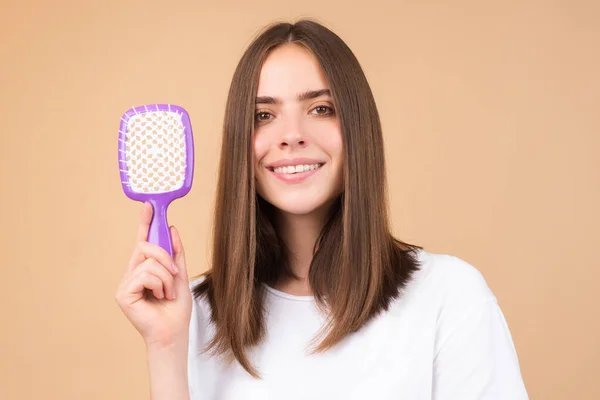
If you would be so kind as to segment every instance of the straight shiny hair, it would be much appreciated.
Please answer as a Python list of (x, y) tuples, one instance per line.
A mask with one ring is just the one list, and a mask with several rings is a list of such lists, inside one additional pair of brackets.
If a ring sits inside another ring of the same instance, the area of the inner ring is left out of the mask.
[(206, 296), (211, 307), (211, 320), (215, 328), (215, 335), (204, 349), (231, 362), (236, 359), (245, 370), (255, 378), (261, 377), (247, 356), (246, 350), (261, 343), (266, 333), (264, 314), (265, 285), (272, 285), (284, 276), (294, 277), (287, 262), (288, 251), (274, 226), (273, 214), (276, 210), (256, 193), (253, 148), (255, 103), (261, 67), (272, 50), (281, 45), (296, 44), (308, 49), (317, 59), (326, 77), (340, 122), (343, 141), (343, 192), (336, 200), (315, 246), (309, 274), (309, 280), (318, 307), (327, 317), (326, 322), (311, 343), (319, 343), (310, 353), (324, 352), (339, 343), (349, 334), (358, 330), (383, 310), (387, 310), (392, 300), (398, 298), (413, 272), (419, 268), (417, 252), (421, 247), (400, 241), (392, 236), (389, 225), (384, 150), (381, 125), (373, 95), (359, 62), (346, 44), (333, 32), (315, 21), (303, 19), (295, 23), (276, 23), (265, 28), (250, 45), (243, 55), (234, 73), (226, 104), (213, 227), (212, 267), (202, 275), (204, 279), (193, 290), (194, 297)]

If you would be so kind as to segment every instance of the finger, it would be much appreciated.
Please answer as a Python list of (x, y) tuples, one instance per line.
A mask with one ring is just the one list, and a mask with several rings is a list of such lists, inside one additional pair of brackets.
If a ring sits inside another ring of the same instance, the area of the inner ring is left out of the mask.
[(174, 260), (179, 270), (178, 277), (175, 278), (183, 281), (187, 284), (188, 278), (186, 262), (185, 256), (185, 252), (181, 238), (175, 226), (171, 226), (170, 230), (173, 246)]
[(147, 273), (155, 276), (159, 278), (162, 283), (162, 287), (164, 295), (167, 299), (174, 299), (176, 296), (176, 292), (174, 279), (170, 272), (163, 266), (154, 259), (147, 259), (136, 269), (134, 275), (147, 274)]
[(144, 202), (141, 213), (140, 214), (137, 235), (137, 242), (143, 241), (147, 241), (150, 224), (152, 220), (153, 213), (153, 209), (152, 205), (148, 202)]
[(155, 298), (160, 299), (164, 299), (164, 294), (163, 283), (159, 277), (149, 272), (145, 272), (132, 276), (128, 286), (127, 287), (127, 294), (133, 296), (140, 299), (143, 295), (144, 290), (148, 289), (152, 292)]
[(159, 262), (174, 275), (178, 272), (173, 259), (167, 251), (157, 244), (141, 241), (136, 247), (133, 252), (127, 267), (127, 272), (130, 273), (138, 266), (148, 258), (153, 258)]

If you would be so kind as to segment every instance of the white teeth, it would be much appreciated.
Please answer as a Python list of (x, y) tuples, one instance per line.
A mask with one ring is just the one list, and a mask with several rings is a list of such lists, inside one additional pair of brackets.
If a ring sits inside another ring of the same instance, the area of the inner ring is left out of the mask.
[(302, 172), (312, 170), (319, 168), (323, 164), (314, 164), (310, 165), (300, 165), (292, 166), (278, 167), (273, 169), (273, 171), (277, 173), (290, 174)]

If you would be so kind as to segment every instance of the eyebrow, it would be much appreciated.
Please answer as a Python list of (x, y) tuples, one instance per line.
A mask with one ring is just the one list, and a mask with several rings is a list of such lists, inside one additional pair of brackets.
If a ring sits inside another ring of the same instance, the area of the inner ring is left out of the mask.
[[(331, 93), (329, 89), (321, 89), (319, 90), (310, 90), (302, 93), (297, 96), (297, 101), (303, 101), (316, 98), (322, 96), (331, 96)], [(281, 99), (275, 97), (267, 96), (256, 97), (256, 104), (280, 104), (282, 103)]]

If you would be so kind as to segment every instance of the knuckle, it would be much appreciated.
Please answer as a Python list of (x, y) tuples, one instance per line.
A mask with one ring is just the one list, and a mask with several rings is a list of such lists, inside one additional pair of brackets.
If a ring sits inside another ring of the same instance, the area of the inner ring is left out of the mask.
[(160, 274), (162, 276), (166, 274), (171, 275), (170, 270), (166, 267), (164, 263), (152, 257), (147, 257), (136, 269), (140, 274), (145, 272), (148, 273), (151, 271), (156, 274)]
[(139, 251), (144, 252), (147, 248), (147, 241), (143, 240), (138, 240), (137, 245), (138, 246), (136, 246)]
[(139, 271), (139, 275), (140, 279), (147, 281), (152, 277), (152, 274), (148, 271), (145, 269)]
[(163, 269), (163, 267), (161, 263), (157, 260), (153, 258), (152, 258), (150, 263), (151, 267), (154, 271), (158, 272)]
[(154, 258), (152, 258), (151, 264), (153, 269), (158, 272), (159, 271), (161, 272), (166, 269), (165, 268), (164, 263)]
[(153, 268), (155, 261), (152, 257), (148, 257), (140, 264), (140, 268), (145, 271), (151, 270)]

